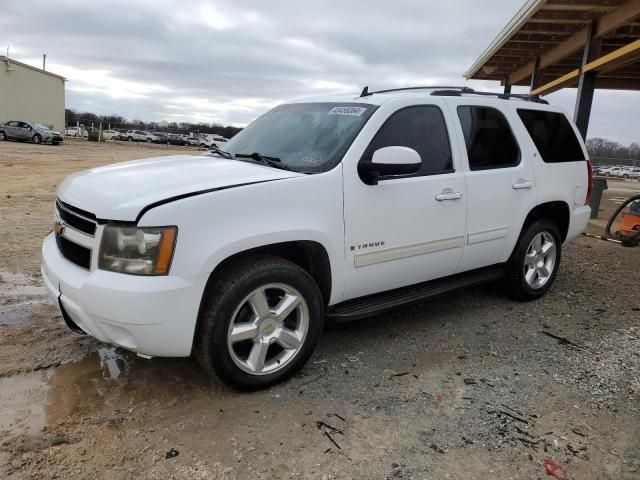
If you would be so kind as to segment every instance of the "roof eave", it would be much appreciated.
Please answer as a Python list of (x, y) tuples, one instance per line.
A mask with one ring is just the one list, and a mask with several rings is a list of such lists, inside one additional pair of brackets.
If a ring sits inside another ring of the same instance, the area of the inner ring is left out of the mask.
[(487, 61), (491, 59), (500, 48), (536, 13), (540, 10), (547, 0), (527, 0), (510, 21), (469, 69), (463, 74), (467, 80), (472, 79)]

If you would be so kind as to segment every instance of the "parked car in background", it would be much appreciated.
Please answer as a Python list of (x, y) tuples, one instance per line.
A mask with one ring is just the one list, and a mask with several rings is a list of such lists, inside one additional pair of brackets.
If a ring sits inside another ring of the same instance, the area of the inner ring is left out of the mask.
[(229, 140), (219, 135), (211, 134), (202, 134), (200, 138), (201, 141), (199, 146), (203, 147), (212, 148), (214, 147), (219, 148)]
[(198, 137), (187, 137), (187, 139), (188, 145), (195, 146), (200, 146), (201, 142), (200, 138)]
[(103, 140), (111, 140), (115, 138), (117, 132), (114, 130), (109, 129), (102, 131)]
[(29, 141), (35, 144), (50, 143), (53, 145), (57, 145), (63, 141), (63, 135), (59, 132), (55, 131), (44, 125), (35, 122), (9, 121), (0, 125), (0, 140), (6, 140)]
[(86, 129), (82, 128), (80, 130), (75, 126), (68, 126), (65, 131), (65, 135), (71, 137), (79, 137), (80, 135), (80, 131), (82, 131), (82, 134), (84, 138), (88, 138), (88, 132)]
[(615, 166), (617, 167), (611, 167), (607, 169), (604, 170), (603, 175), (614, 177), (618, 176), (618, 172), (623, 168), (621, 167)]
[(623, 167), (615, 173), (617, 177), (626, 178), (630, 178), (631, 174), (634, 169), (634, 167), (628, 166), (627, 167)]
[(165, 143), (167, 139), (163, 138), (163, 134), (154, 132), (145, 132), (146, 134), (146, 142), (149, 143)]
[(169, 134), (169, 143), (172, 145), (178, 145), (183, 146), (187, 144), (187, 142), (184, 138), (184, 137), (178, 134)]
[(640, 167), (630, 167), (622, 176), (623, 178), (627, 178), (636, 179), (640, 178)]
[(126, 134), (127, 136), (127, 140), (130, 142), (146, 142), (147, 140), (147, 132), (146, 132), (139, 130), (128, 130)]
[(128, 130), (122, 129), (116, 129), (115, 132), (113, 139), (116, 140), (121, 140), (125, 141), (128, 140), (127, 131)]

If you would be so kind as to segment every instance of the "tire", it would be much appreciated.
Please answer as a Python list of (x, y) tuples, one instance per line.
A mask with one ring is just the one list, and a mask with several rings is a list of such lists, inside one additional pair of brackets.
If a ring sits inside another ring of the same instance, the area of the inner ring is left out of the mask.
[(39, 134), (35, 134), (32, 138), (32, 142), (35, 144), (41, 144), (42, 142), (42, 138)]
[[(194, 353), (200, 364), (210, 375), (214, 374), (226, 384), (237, 389), (247, 391), (263, 389), (283, 381), (291, 376), (304, 365), (314, 351), (322, 332), (324, 319), (324, 307), (318, 286), (308, 273), (293, 263), (276, 257), (255, 256), (231, 264), (209, 282), (200, 312), (194, 345)], [(299, 302), (279, 318), (275, 312), (286, 305), (294, 305), (294, 297), (298, 297)], [(244, 322), (244, 335), (232, 335), (232, 324), (237, 326)]]
[(147, 143), (152, 143), (152, 139), (148, 138), (146, 140)]
[[(547, 292), (555, 280), (561, 259), (561, 247), (562, 241), (557, 225), (552, 221), (545, 219), (540, 219), (526, 227), (521, 234), (517, 244), (507, 264), (507, 275), (506, 279), (508, 292), (512, 298), (523, 301), (529, 301), (539, 298)], [(540, 242), (535, 243), (539, 238)]]
[(5, 131), (0, 131), (0, 141), (4, 141), (6, 140), (6, 136), (4, 132)]
[(58, 146), (60, 142), (52, 142), (53, 147), (54, 146)]
[(131, 137), (128, 137), (128, 141), (131, 142), (133, 142), (133, 137), (129, 136)]

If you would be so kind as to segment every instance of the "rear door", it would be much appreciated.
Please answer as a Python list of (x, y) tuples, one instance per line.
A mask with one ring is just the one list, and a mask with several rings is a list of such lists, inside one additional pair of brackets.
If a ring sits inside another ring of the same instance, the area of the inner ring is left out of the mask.
[(509, 102), (502, 100), (491, 102), (470, 97), (450, 98), (450, 103), (463, 153), (467, 194), (467, 228), (464, 253), (458, 271), (464, 271), (504, 262), (508, 259), (518, 239), (525, 217), (536, 204), (536, 182), (528, 148), (523, 145), (523, 131), (513, 128), (515, 114), (508, 107)]
[(14, 121), (9, 121), (4, 128), (5, 134), (7, 138), (16, 139), (18, 138), (18, 134), (17, 130), (18, 122)]

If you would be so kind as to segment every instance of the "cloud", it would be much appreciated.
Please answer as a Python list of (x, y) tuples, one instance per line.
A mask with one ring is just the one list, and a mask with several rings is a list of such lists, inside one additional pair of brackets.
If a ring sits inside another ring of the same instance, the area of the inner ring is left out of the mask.
[[(83, 0), (35, 0), (28, 2), (4, 2), (0, 19), (0, 46), (10, 42), (14, 58), (40, 65), (42, 53), (47, 53), (48, 68), (69, 78), (67, 85), (67, 107), (103, 114), (119, 113), (131, 118), (147, 120), (178, 119), (244, 125), (271, 107), (289, 99), (332, 92), (359, 91), (366, 85), (373, 89), (422, 84), (465, 84), (462, 75), (519, 8), (523, 0), (454, 0), (448, 1), (402, 0), (384, 3), (361, 0), (324, 0), (320, 2), (245, 0), (180, 0), (150, 1), (111, 0), (108, 4)], [(639, 139), (631, 124), (640, 104), (637, 93), (597, 92), (590, 135), (608, 136), (626, 143)], [(576, 92), (568, 90), (549, 97), (572, 112)], [(499, 85), (490, 82), (470, 82), (471, 87), (499, 89)]]

